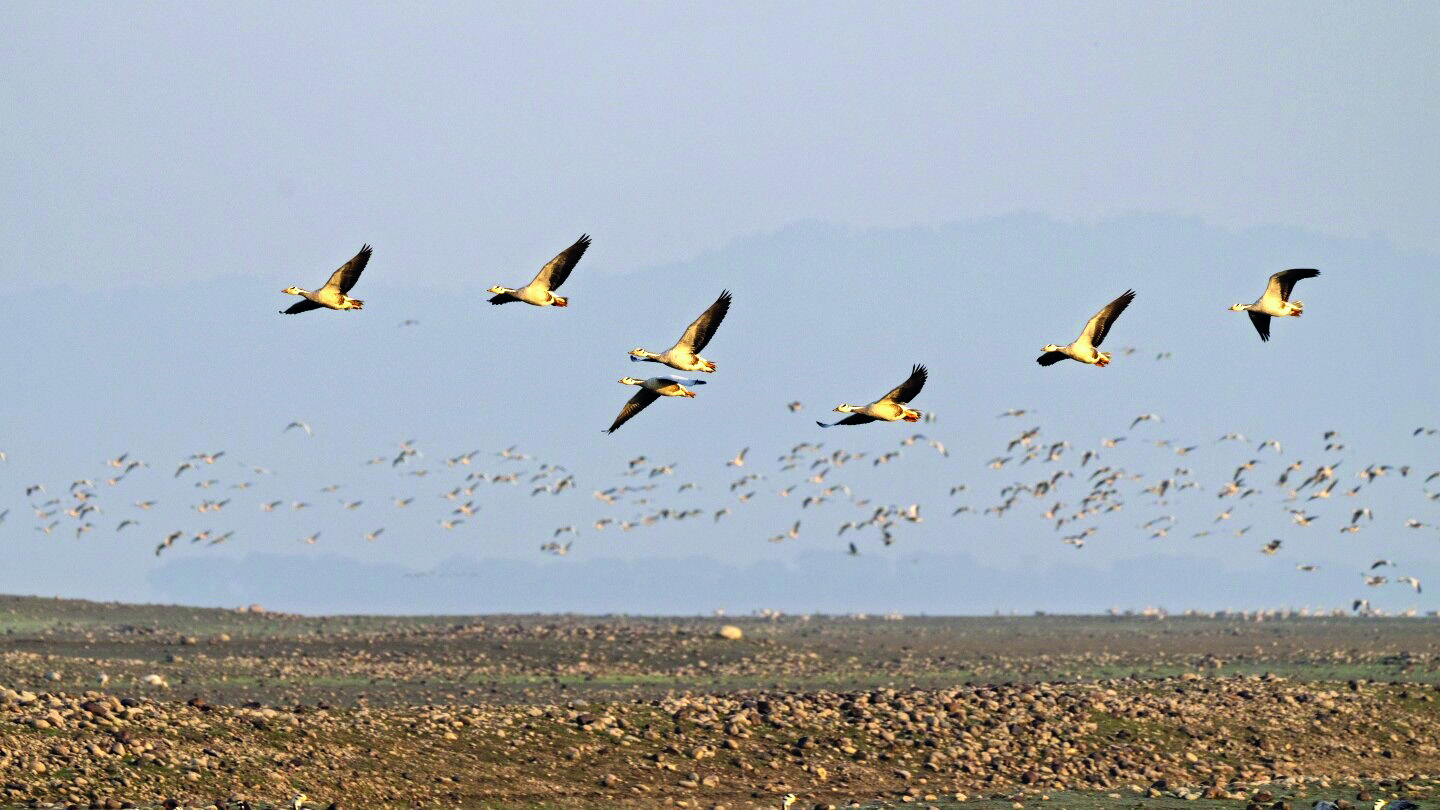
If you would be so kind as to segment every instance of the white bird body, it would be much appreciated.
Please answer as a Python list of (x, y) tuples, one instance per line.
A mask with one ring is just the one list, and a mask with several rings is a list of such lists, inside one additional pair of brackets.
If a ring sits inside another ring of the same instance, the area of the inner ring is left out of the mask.
[(497, 285), (487, 289), (494, 296), (488, 301), (495, 305), (518, 301), (537, 306), (568, 307), (568, 299), (554, 294), (567, 278), (590, 245), (591, 240), (588, 234), (583, 234), (578, 240), (548, 262), (530, 282), (521, 288), (513, 289)]
[(642, 388), (624, 406), (611, 427), (604, 432), (613, 433), (627, 421), (661, 396), (672, 397), (688, 397), (692, 398), (696, 395), (686, 387), (706, 384), (704, 380), (686, 378), (675, 375), (669, 375), (662, 377), (654, 377), (643, 380), (626, 376), (618, 381), (622, 384), (633, 385)]
[(1303, 302), (1289, 299), (1294, 286), (1300, 280), (1320, 276), (1319, 270), (1300, 268), (1278, 272), (1271, 276), (1262, 295), (1252, 304), (1234, 304), (1229, 311), (1246, 311), (1262, 340), (1269, 341), (1270, 317), (1300, 317), (1303, 313)]
[(817, 421), (817, 425), (826, 428), (838, 425), (856, 425), (876, 421), (900, 421), (917, 422), (922, 414), (908, 406), (909, 401), (919, 394), (928, 378), (928, 372), (924, 365), (914, 365), (910, 375), (906, 380), (879, 399), (869, 404), (861, 406), (842, 404), (833, 409), (837, 412), (846, 413), (851, 415), (829, 425)]
[(292, 285), (281, 292), (301, 296), (304, 300), (282, 311), (282, 314), (297, 314), (320, 308), (328, 308), (333, 310), (362, 309), (364, 302), (346, 295), (355, 284), (368, 263), (372, 253), (372, 249), (367, 243), (351, 260), (336, 270), (324, 286), (313, 292)]
[(1134, 290), (1127, 290), (1095, 314), (1087, 323), (1078, 337), (1071, 343), (1063, 346), (1049, 344), (1042, 348), (1043, 354), (1036, 360), (1039, 365), (1048, 366), (1067, 358), (1102, 368), (1110, 363), (1111, 357), (1109, 353), (1099, 351), (1098, 347), (1106, 337), (1112, 324), (1134, 299)]
[(656, 362), (682, 371), (697, 372), (714, 372), (715, 364), (699, 355), (711, 339), (726, 315), (731, 301), (729, 290), (722, 292), (715, 302), (691, 323), (681, 337), (672, 347), (661, 353), (654, 353), (641, 348), (630, 350), (631, 362)]

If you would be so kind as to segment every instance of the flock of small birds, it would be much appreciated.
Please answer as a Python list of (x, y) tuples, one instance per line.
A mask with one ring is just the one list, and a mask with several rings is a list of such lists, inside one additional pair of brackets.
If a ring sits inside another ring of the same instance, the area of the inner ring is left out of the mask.
[[(1205, 441), (1186, 442), (1160, 435), (1165, 422), (1158, 414), (1139, 414), (1116, 434), (1082, 444), (1045, 436), (1033, 410), (1016, 408), (996, 416), (1023, 424), (1004, 445), (962, 462), (941, 439), (919, 432), (904, 435), (889, 451), (859, 451), (807, 440), (762, 460), (749, 446), (702, 469), (687, 470), (679, 461), (635, 456), (607, 480), (583, 482), (559, 460), (538, 459), (516, 447), (429, 456), (410, 439), (354, 465), (372, 470), (367, 480), (297, 486), (266, 466), (239, 461), (223, 450), (197, 452), (155, 467), (127, 452), (97, 463), (97, 470), (63, 484), (34, 483), (23, 488), (36, 533), (46, 536), (150, 537), (156, 557), (180, 547), (213, 547), (235, 541), (237, 530), (224, 525), (238, 510), (293, 514), (318, 526), (333, 526), (339, 514), (375, 515), (375, 527), (352, 539), (317, 530), (296, 538), (296, 543), (379, 542), (387, 535), (381, 514), (404, 513), (403, 537), (414, 537), (418, 518), (441, 534), (482, 527), (481, 510), (519, 508), (540, 515), (536, 500), (591, 498), (590, 520), (555, 526), (537, 545), (542, 553), (565, 557), (580, 539), (694, 522), (720, 525), (763, 503), (766, 519), (791, 510), (791, 518), (754, 538), (781, 544), (818, 531), (852, 555), (897, 544), (909, 528), (937, 518), (955, 522), (954, 536), (962, 537), (996, 519), (1029, 521), (1076, 551), (1108, 538), (1246, 543), (1263, 557), (1285, 560), (1303, 575), (1320, 569), (1304, 556), (1308, 538), (1329, 532), (1382, 542), (1400, 531), (1440, 538), (1437, 522), (1407, 514), (1381, 514), (1371, 503), (1395, 504), (1401, 483), (1415, 480), (1425, 501), (1440, 502), (1440, 472), (1402, 463), (1359, 463), (1336, 430), (1305, 446), (1321, 455), (1313, 462), (1292, 456), (1279, 439), (1254, 440), (1235, 432)], [(918, 476), (904, 465), (924, 456), (954, 473), (949, 481), (931, 481), (925, 502), (885, 503), (865, 494), (890, 474), (908, 483)], [(1399, 561), (1376, 553), (1359, 570), (1352, 610), (1369, 614), (1368, 589), (1401, 587), (1422, 594), (1422, 582)], [(374, 491), (375, 476), (401, 492), (379, 505), (347, 494)], [(1255, 523), (1279, 523), (1282, 515), (1287, 537), (1253, 537)], [(1417, 428), (1410, 437), (1430, 457), (1435, 429)], [(280, 431), (306, 443), (315, 430), (297, 420)], [(940, 418), (927, 413), (925, 430), (938, 433)], [(14, 507), (0, 508), (0, 533)], [(569, 515), (587, 511), (566, 500)]]

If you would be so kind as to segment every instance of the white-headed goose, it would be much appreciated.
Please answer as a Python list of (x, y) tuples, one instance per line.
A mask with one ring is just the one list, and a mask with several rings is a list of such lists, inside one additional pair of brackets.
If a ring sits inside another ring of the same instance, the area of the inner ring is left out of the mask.
[(685, 378), (674, 374), (661, 377), (654, 377), (642, 380), (626, 376), (618, 381), (622, 384), (640, 386), (641, 390), (629, 400), (625, 404), (612, 425), (606, 432), (612, 433), (619, 429), (622, 425), (661, 396), (676, 397), (695, 397), (694, 393), (685, 387), (705, 384), (704, 380)]
[(1299, 268), (1278, 272), (1271, 276), (1264, 292), (1258, 300), (1250, 305), (1236, 304), (1230, 307), (1230, 311), (1246, 311), (1263, 341), (1270, 340), (1270, 317), (1298, 317), (1303, 314), (1303, 302), (1289, 300), (1294, 286), (1299, 280), (1320, 276), (1319, 270)]
[(919, 394), (927, 379), (928, 375), (926, 367), (918, 364), (912, 367), (912, 372), (906, 380), (875, 402), (862, 406), (843, 404), (836, 407), (834, 411), (851, 414), (849, 416), (829, 425), (817, 421), (817, 425), (826, 428), (838, 425), (859, 425), (879, 420), (891, 422), (901, 420), (914, 423), (920, 419), (920, 412), (908, 407), (909, 401)]
[(1128, 290), (1103, 308), (1090, 319), (1076, 340), (1066, 346), (1047, 345), (1041, 350), (1045, 353), (1036, 359), (1040, 366), (1049, 366), (1067, 358), (1102, 368), (1110, 363), (1110, 353), (1099, 351), (1097, 347), (1102, 343), (1113, 323), (1135, 298), (1134, 290)]
[(542, 268), (532, 281), (522, 288), (512, 289), (497, 285), (487, 290), (494, 295), (489, 301), (495, 305), (518, 301), (537, 306), (568, 307), (568, 299), (555, 295), (554, 291), (564, 283), (591, 243), (590, 236), (583, 234), (576, 242), (561, 252)]
[(354, 286), (368, 263), (372, 253), (371, 245), (365, 244), (351, 260), (336, 270), (324, 286), (313, 292), (294, 286), (283, 289), (283, 293), (302, 296), (303, 300), (282, 311), (282, 314), (296, 314), (320, 308), (328, 308), (336, 310), (363, 309), (363, 300), (350, 298), (346, 295)]
[(632, 349), (629, 353), (633, 362), (647, 361), (660, 363), (682, 371), (714, 372), (715, 364), (699, 355), (711, 339), (726, 315), (731, 302), (731, 295), (727, 290), (722, 292), (715, 302), (691, 323), (679, 340), (669, 349), (662, 353), (656, 354), (641, 348)]

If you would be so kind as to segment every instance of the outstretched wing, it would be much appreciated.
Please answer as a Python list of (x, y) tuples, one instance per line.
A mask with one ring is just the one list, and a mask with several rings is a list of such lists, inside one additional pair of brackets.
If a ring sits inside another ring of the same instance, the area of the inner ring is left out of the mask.
[(1246, 311), (1250, 318), (1262, 341), (1268, 341), (1270, 336), (1270, 328), (1271, 316), (1255, 311)]
[(1087, 322), (1081, 336), (1089, 341), (1090, 345), (1097, 347), (1101, 345), (1113, 323), (1129, 305), (1136, 295), (1132, 289), (1127, 291), (1108, 304)]
[(347, 293), (355, 284), (368, 263), (372, 253), (371, 245), (365, 244), (354, 258), (336, 270), (332, 275), (325, 286), (338, 289), (342, 293)]
[(1050, 366), (1066, 358), (1068, 356), (1058, 351), (1050, 351), (1043, 354), (1037, 358), (1037, 363), (1042, 366)]
[[(880, 401), (890, 401), (894, 402), (907, 403), (920, 393), (928, 377), (928, 372), (924, 365), (913, 365), (911, 374), (905, 381), (882, 397)], [(843, 419), (839, 424), (846, 424)]]
[(661, 375), (657, 378), (671, 381), (686, 386), (704, 385), (708, 381), (701, 379), (687, 378), (671, 374), (673, 375)]
[(728, 312), (731, 301), (731, 294), (726, 290), (720, 294), (717, 300), (690, 325), (680, 339), (677, 346), (688, 349), (692, 352), (697, 353), (704, 349), (711, 339)]
[(541, 269), (531, 284), (538, 285), (552, 291), (557, 289), (563, 284), (587, 249), (590, 244), (591, 240), (588, 234), (583, 234), (576, 242), (557, 255)]
[(875, 421), (875, 418), (862, 414), (856, 413), (848, 416), (834, 423), (827, 424), (817, 421), (816, 424), (823, 428), (833, 427), (839, 425), (855, 425), (864, 424)]
[(509, 293), (502, 293), (493, 296), (488, 300), (493, 305), (498, 305), (520, 300), (511, 294)]
[(643, 387), (629, 400), (624, 405), (611, 427), (605, 432), (612, 433), (619, 429), (622, 425), (646, 407), (659, 398), (659, 394)]
[(1299, 280), (1316, 277), (1320, 274), (1317, 269), (1297, 268), (1278, 272), (1270, 277), (1265, 296), (1269, 297), (1273, 293), (1278, 294), (1280, 301), (1289, 301), (1294, 286)]
[(282, 314), (297, 314), (317, 309), (323, 306), (310, 300), (302, 299), (283, 311)]

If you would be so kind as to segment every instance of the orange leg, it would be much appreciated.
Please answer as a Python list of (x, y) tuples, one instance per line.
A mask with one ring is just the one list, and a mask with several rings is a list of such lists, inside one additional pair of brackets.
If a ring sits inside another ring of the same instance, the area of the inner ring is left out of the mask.
[(554, 306), (561, 307), (568, 307), (568, 301), (566, 298), (555, 296), (554, 299)]

